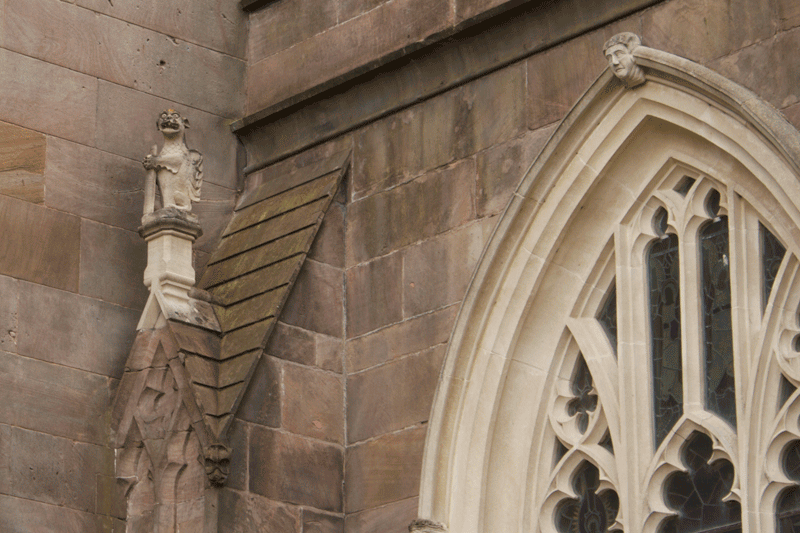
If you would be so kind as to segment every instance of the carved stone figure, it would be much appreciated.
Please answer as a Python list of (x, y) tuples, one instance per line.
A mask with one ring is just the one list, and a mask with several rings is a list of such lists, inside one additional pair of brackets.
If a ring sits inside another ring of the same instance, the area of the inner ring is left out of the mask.
[(645, 82), (645, 76), (642, 68), (637, 65), (633, 52), (635, 48), (639, 46), (641, 42), (638, 36), (629, 32), (624, 32), (611, 37), (604, 45), (603, 52), (613, 73), (630, 88), (640, 85)]
[(188, 119), (184, 118), (177, 112), (171, 109), (162, 112), (157, 121), (157, 128), (164, 136), (164, 144), (159, 154), (155, 145), (150, 154), (144, 157), (143, 165), (147, 172), (145, 187), (144, 215), (152, 213), (155, 207), (155, 185), (157, 182), (162, 200), (162, 208), (174, 207), (186, 211), (191, 211), (191, 202), (199, 200), (203, 176), (202, 165), (203, 157), (198, 151), (188, 148), (185, 142), (185, 130), (190, 127)]

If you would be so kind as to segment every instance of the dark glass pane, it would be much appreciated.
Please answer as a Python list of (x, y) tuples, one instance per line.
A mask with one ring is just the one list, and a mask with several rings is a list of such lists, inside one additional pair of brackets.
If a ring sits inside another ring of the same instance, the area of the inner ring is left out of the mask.
[[(776, 513), (777, 529), (778, 533), (800, 533), (800, 488), (795, 486), (783, 490), (776, 503)], [(795, 440), (789, 443), (784, 450), (783, 455), (783, 467), (787, 477), (796, 482), (800, 482), (800, 441)]]
[(591, 374), (582, 355), (579, 355), (571, 385), (572, 391), (576, 397), (568, 403), (567, 409), (570, 416), (577, 416), (577, 420), (578, 428), (581, 433), (585, 432), (588, 426), (589, 417), (589, 413), (594, 411), (597, 405), (597, 395), (593, 393), (593, 383)]
[(783, 406), (797, 389), (785, 376), (781, 375), (780, 384), (779, 403), (779, 407)]
[(599, 443), (599, 445), (606, 449), (607, 450), (612, 453), (614, 453), (613, 444), (609, 431), (608, 433), (607, 431)]
[(557, 529), (562, 533), (601, 533), (609, 531), (610, 526), (614, 523), (619, 507), (619, 501), (616, 493), (610, 490), (606, 490), (598, 494), (597, 489), (599, 485), (599, 470), (593, 465), (585, 461), (580, 466), (573, 478), (573, 487), (578, 499), (567, 499), (557, 507), (555, 519)]
[(683, 178), (683, 179), (679, 184), (674, 190), (683, 196), (687, 194), (696, 180), (688, 176)]
[(660, 444), (683, 413), (680, 304), (679, 281), (678, 238), (674, 235), (669, 235), (651, 245), (648, 255), (649, 298), (650, 308), (651, 342), (653, 371), (654, 421), (656, 447)]
[(616, 297), (616, 292), (615, 285), (612, 285), (608, 295), (599, 315), (597, 319), (601, 322), (614, 350), (615, 357), (617, 350), (617, 320)]
[(762, 299), (762, 310), (766, 307), (779, 267), (785, 254), (786, 250), (777, 238), (762, 225), (759, 223), (760, 229), (761, 243), (762, 265), (763, 290)]
[(705, 365), (705, 400), (707, 409), (715, 413), (735, 427), (736, 419), (734, 372), (731, 321), (731, 296), (729, 258), (729, 239), (727, 217), (723, 216), (701, 228), (700, 239), (702, 263), (702, 301)]
[(677, 516), (670, 518), (662, 525), (661, 532), (679, 532), (684, 533), (707, 532), (741, 532), (741, 508), (739, 503), (734, 501), (725, 502), (721, 501), (730, 493), (734, 478), (734, 467), (729, 461), (722, 459), (709, 463), (712, 453), (712, 441), (708, 436), (695, 431), (688, 440), (682, 452), (682, 460), (688, 472), (677, 472), (668, 477), (665, 486), (665, 499), (669, 507), (678, 512)]
[(566, 454), (568, 450), (560, 440), (557, 437), (556, 440), (554, 456), (554, 464), (557, 464)]

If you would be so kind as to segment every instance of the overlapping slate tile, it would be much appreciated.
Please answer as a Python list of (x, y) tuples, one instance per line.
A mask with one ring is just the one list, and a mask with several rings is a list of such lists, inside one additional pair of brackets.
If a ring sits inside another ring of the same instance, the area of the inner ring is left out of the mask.
[(265, 183), (242, 198), (218, 247), (209, 260), (205, 273), (198, 286), (208, 291), (212, 299), (221, 330), (217, 345), (210, 337), (211, 333), (189, 333), (185, 325), (173, 330), (184, 356), (184, 363), (191, 378), (193, 392), (209, 429), (219, 438), (226, 431), (246, 389), (256, 364), (313, 242), (322, 220), (336, 193), (349, 164), (349, 152), (337, 154)]

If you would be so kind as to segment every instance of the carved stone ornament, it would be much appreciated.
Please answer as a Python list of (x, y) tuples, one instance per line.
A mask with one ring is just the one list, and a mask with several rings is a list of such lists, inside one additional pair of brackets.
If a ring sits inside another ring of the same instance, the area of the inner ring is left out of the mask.
[(145, 185), (144, 216), (155, 211), (155, 186), (157, 183), (162, 201), (162, 208), (172, 207), (186, 211), (191, 211), (192, 202), (200, 200), (200, 191), (203, 179), (202, 156), (198, 151), (188, 148), (185, 142), (185, 130), (189, 128), (189, 121), (172, 109), (162, 112), (157, 121), (157, 127), (164, 137), (164, 144), (159, 154), (157, 146), (153, 146), (151, 153), (144, 158), (143, 165), (147, 172)]
[(418, 518), (409, 523), (408, 529), (410, 533), (438, 533), (447, 532), (447, 528), (443, 524), (427, 519)]
[(633, 52), (641, 43), (640, 38), (635, 34), (628, 32), (623, 32), (612, 37), (603, 45), (603, 53), (607, 60), (610, 68), (617, 78), (624, 82), (628, 88), (632, 88), (642, 84), (646, 81), (644, 73), (641, 67), (637, 65)]

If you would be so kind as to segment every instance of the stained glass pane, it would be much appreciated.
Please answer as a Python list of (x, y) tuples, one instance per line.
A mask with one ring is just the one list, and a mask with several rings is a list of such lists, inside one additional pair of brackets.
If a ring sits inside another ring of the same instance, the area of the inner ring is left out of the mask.
[(762, 310), (766, 307), (779, 267), (785, 254), (786, 250), (777, 238), (762, 225), (759, 224), (760, 228), (762, 263), (763, 291), (762, 298)]
[(607, 490), (597, 493), (599, 485), (599, 471), (593, 464), (584, 461), (579, 467), (573, 479), (573, 487), (578, 499), (567, 499), (557, 507), (555, 519), (557, 529), (562, 533), (601, 533), (608, 532), (615, 521), (619, 506), (618, 494), (611, 490)]
[(678, 238), (674, 235), (669, 235), (651, 245), (648, 255), (649, 296), (650, 310), (651, 342), (653, 372), (654, 422), (656, 447), (660, 444), (683, 413), (681, 335), (679, 279)]
[(734, 467), (728, 460), (720, 459), (709, 463), (713, 450), (711, 438), (704, 434), (695, 431), (689, 438), (682, 452), (682, 459), (687, 471), (673, 473), (665, 482), (665, 499), (669, 507), (678, 512), (676, 516), (665, 521), (660, 529), (660, 533), (741, 532), (741, 505), (735, 501), (722, 501), (729, 494), (734, 480)]
[(726, 216), (720, 218), (703, 227), (700, 233), (700, 239), (702, 262), (702, 301), (705, 365), (705, 396), (706, 408), (715, 413), (735, 427), (736, 423), (735, 389), (731, 321), (731, 296), (728, 221)]
[(612, 285), (609, 291), (609, 293), (597, 319), (601, 322), (614, 350), (614, 353), (616, 357), (617, 345), (617, 320), (616, 297), (616, 290), (615, 285)]
[[(777, 529), (778, 533), (800, 533), (800, 487), (794, 486), (784, 490), (779, 497), (776, 504), (776, 513)], [(800, 482), (800, 441), (795, 440), (789, 443), (785, 449), (783, 455), (783, 467), (786, 474), (789, 478), (796, 482)]]

